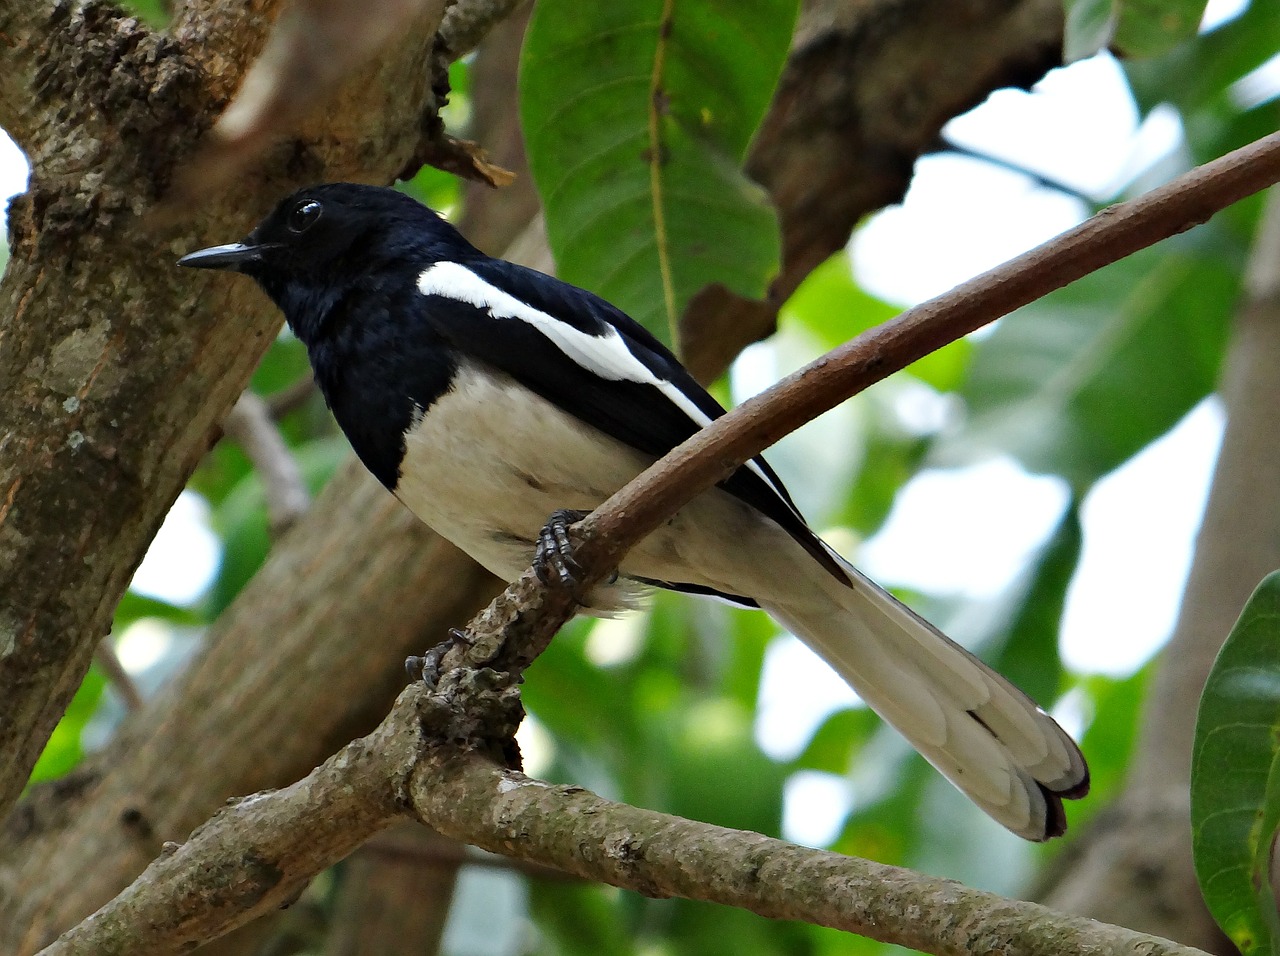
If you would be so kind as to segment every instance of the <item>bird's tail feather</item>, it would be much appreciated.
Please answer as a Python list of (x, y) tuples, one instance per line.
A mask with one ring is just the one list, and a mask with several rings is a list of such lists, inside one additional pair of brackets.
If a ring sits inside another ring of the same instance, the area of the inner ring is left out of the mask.
[(850, 587), (830, 577), (830, 601), (818, 606), (807, 600), (800, 604), (760, 602), (768, 611), (832, 665), (870, 707), (895, 727), (948, 779), (993, 818), (1023, 838), (1040, 841), (1063, 833), (1066, 825), (1062, 799), (1084, 796), (1089, 786), (1088, 769), (1075, 742), (1022, 692), (849, 565)]

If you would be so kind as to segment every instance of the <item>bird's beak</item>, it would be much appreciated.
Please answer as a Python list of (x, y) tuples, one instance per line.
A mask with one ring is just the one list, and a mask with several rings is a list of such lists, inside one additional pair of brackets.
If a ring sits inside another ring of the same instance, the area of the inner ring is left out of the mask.
[(189, 254), (178, 260), (177, 265), (186, 267), (235, 271), (242, 271), (245, 265), (262, 261), (263, 246), (251, 243), (238, 242), (210, 247)]

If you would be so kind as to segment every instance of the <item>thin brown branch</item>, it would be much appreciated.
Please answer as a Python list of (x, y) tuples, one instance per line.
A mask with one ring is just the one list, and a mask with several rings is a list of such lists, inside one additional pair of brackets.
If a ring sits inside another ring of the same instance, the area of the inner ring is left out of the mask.
[(583, 566), (609, 571), (632, 545), (700, 492), (728, 476), (740, 463), (844, 400), (933, 351), (1038, 298), (1108, 264), (1208, 220), (1215, 212), (1280, 180), (1280, 133), (1275, 133), (1196, 169), (1134, 200), (1106, 208), (1077, 227), (857, 337), (790, 376), (699, 432), (609, 499), (580, 526), (584, 544), (578, 556)]
[[(746, 907), (767, 916), (805, 919), (945, 955), (1000, 949), (1008, 953), (1194, 953), (1169, 942), (875, 864), (602, 801), (578, 788), (555, 788), (497, 768), (485, 754), (501, 755), (520, 716), (516, 690), (524, 669), (572, 610), (573, 600), (560, 588), (545, 588), (529, 570), (470, 623), (470, 639), (449, 649), (438, 679), (406, 689), (382, 727), (291, 788), (241, 803), (251, 819), (214, 818), (189, 844), (158, 860), (125, 892), (48, 948), (47, 953), (176, 952), (185, 942), (229, 930), (286, 899), (299, 882), (343, 855), (412, 804), (423, 823), (457, 839), (653, 895), (680, 895)], [(786, 430), (944, 343), (1107, 263), (1203, 221), (1226, 205), (1280, 178), (1280, 133), (1194, 171), (1145, 197), (1104, 211), (1085, 224), (851, 342), (705, 429), (612, 498), (584, 523), (585, 538), (578, 555), (588, 587), (646, 530)], [(336, 834), (328, 824), (335, 812), (349, 809), (343, 767), (353, 766), (368, 803), (362, 825)], [(368, 793), (374, 773), (387, 775), (391, 793)], [(311, 831), (328, 826), (321, 841)]]
[(470, 52), (488, 35), (491, 30), (524, 4), (526, 0), (458, 0), (446, 12), (440, 28), (440, 36), (448, 48), (451, 60), (460, 58)]
[(144, 702), (139, 690), (117, 655), (111, 637), (109, 636), (98, 644), (95, 654), (96, 659), (106, 676), (108, 681), (115, 689), (129, 712), (138, 712), (142, 707)]
[(266, 401), (247, 389), (232, 407), (223, 422), (225, 434), (237, 443), (253, 465), (262, 485), (272, 537), (278, 537), (304, 515), (310, 506), (311, 500), (298, 465), (272, 417), (272, 413)]
[(306, 374), (291, 384), (265, 397), (266, 402), (271, 419), (277, 422), (306, 404), (317, 392), (317, 387), (313, 377), (309, 370)]

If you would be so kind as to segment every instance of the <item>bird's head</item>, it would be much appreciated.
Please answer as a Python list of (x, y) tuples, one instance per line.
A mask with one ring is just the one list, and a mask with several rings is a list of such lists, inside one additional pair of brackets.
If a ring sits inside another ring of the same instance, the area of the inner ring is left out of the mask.
[(182, 266), (240, 272), (254, 278), (277, 303), (294, 329), (305, 339), (313, 324), (355, 283), (389, 281), (402, 274), (407, 280), (434, 261), (463, 257), (476, 252), (457, 231), (433, 211), (412, 198), (390, 189), (349, 183), (336, 183), (304, 188), (285, 199), (241, 241), (210, 247), (188, 254), (177, 262)]

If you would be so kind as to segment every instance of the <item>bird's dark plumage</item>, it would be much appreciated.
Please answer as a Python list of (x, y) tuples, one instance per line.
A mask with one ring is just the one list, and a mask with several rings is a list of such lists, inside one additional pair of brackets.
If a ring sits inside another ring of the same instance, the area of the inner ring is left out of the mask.
[[(303, 190), (281, 203), (244, 241), (193, 253), (180, 264), (245, 272), (271, 296), (309, 352), (319, 386), (357, 454), (375, 476), (427, 523), (500, 576), (511, 579), (530, 563), (542, 524), (557, 509), (589, 511), (647, 465), (725, 412), (653, 336), (610, 303), (580, 288), (479, 252), (433, 211), (392, 190), (334, 183)], [(762, 607), (811, 646), (955, 784), (1004, 825), (1031, 840), (1057, 835), (1066, 827), (1061, 801), (1087, 791), (1088, 773), (1077, 747), (1049, 717), (1010, 684), (856, 571), (808, 528), (775, 473), (758, 457), (690, 504), (627, 555), (617, 581), (597, 588), (587, 600), (597, 613), (628, 606), (645, 586), (656, 585)]]

